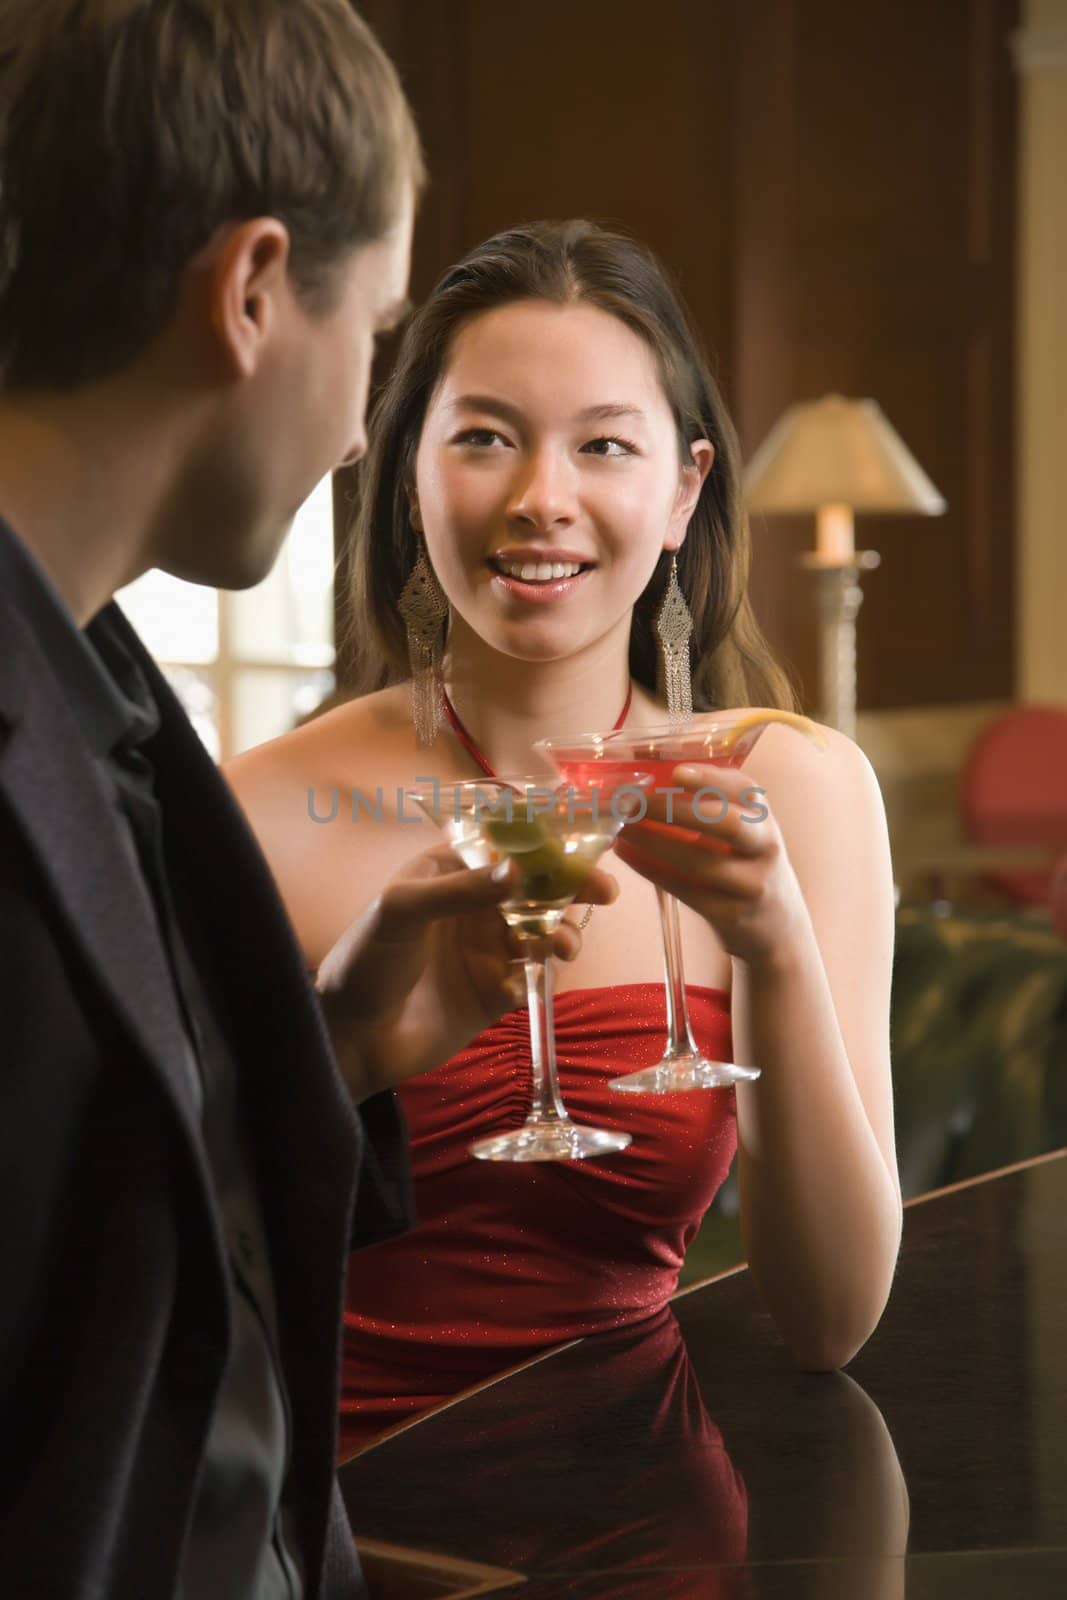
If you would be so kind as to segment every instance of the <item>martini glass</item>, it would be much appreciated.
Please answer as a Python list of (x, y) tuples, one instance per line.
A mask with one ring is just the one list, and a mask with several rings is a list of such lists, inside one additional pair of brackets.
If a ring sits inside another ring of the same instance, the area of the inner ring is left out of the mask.
[[(516, 861), (522, 880), (498, 909), (520, 941), (530, 941), (530, 952), (523, 959), (529, 1014), (533, 1093), (530, 1113), (521, 1128), (477, 1141), (468, 1148), (477, 1159), (516, 1161), (579, 1160), (620, 1151), (631, 1143), (632, 1134), (574, 1123), (566, 1111), (559, 1089), (555, 1048), (551, 960), (533, 954), (534, 943), (555, 932), (595, 862), (608, 849), (633, 811), (632, 796), (653, 781), (641, 772), (623, 767), (612, 773), (609, 784), (558, 786), (539, 778), (511, 778), (444, 784), (433, 782), (409, 791), (409, 796), (443, 832), (465, 865), (477, 869), (505, 859)], [(629, 803), (620, 791), (631, 790)]]
[[(732, 723), (699, 717), (682, 729), (669, 726), (640, 730), (623, 730), (538, 741), (534, 748), (544, 753), (568, 782), (578, 786), (613, 782), (616, 772), (642, 771), (659, 788), (669, 791), (675, 767), (685, 762), (739, 768), (751, 753), (766, 723), (735, 729)], [(667, 1025), (667, 1041), (663, 1056), (655, 1065), (611, 1081), (610, 1087), (624, 1091), (662, 1094), (688, 1090), (727, 1087), (759, 1078), (759, 1068), (706, 1059), (694, 1040), (687, 1006), (677, 899), (657, 885), (664, 955)]]

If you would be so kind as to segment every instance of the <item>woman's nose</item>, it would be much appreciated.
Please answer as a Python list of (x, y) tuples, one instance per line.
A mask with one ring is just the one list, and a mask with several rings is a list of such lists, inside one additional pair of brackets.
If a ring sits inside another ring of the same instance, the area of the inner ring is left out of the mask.
[(556, 451), (542, 450), (526, 458), (517, 474), (508, 505), (508, 517), (537, 528), (548, 528), (570, 523), (576, 515), (576, 484), (573, 466)]

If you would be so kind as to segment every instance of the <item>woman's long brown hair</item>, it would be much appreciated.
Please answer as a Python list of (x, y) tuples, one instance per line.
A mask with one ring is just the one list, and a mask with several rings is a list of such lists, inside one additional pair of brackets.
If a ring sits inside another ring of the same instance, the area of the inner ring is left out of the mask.
[[(375, 406), (352, 534), (349, 659), (353, 662), (355, 693), (364, 694), (409, 677), (406, 639), (396, 603), (420, 549), (408, 515), (417, 448), (426, 412), (459, 330), (477, 316), (503, 305), (527, 300), (593, 305), (618, 318), (652, 348), (677, 428), (681, 462), (691, 463), (690, 443), (703, 437), (714, 445), (715, 456), (678, 557), (678, 577), (694, 621), (691, 654), (694, 707), (707, 710), (746, 704), (797, 709), (797, 695), (759, 628), (748, 600), (749, 534), (741, 497), (739, 449), (734, 431), (688, 315), (654, 255), (638, 242), (584, 220), (523, 225), (487, 240), (444, 274), (405, 332), (394, 369)], [(665, 553), (634, 609), (630, 645), (631, 676), (655, 694), (657, 681), (657, 646), (653, 621), (669, 575), (670, 556)]]

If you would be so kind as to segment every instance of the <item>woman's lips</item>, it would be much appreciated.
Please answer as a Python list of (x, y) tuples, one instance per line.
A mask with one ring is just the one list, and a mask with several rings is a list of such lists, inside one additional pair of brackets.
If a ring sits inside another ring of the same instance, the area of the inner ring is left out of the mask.
[(535, 604), (548, 603), (566, 598), (582, 585), (595, 569), (588, 567), (571, 577), (539, 581), (528, 581), (505, 575), (490, 566), (492, 585), (497, 590), (519, 600)]

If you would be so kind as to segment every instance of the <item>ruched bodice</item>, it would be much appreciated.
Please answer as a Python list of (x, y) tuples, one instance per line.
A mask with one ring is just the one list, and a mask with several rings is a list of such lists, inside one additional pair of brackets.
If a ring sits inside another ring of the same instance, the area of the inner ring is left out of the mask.
[[(561, 1091), (574, 1120), (629, 1131), (634, 1142), (617, 1155), (584, 1162), (518, 1163), (477, 1161), (467, 1153), (471, 1140), (520, 1126), (529, 1109), (531, 1086), (527, 1011), (510, 1012), (449, 1062), (400, 1089), (411, 1140), (417, 1220), (414, 1230), (351, 1257), (342, 1372), (341, 1443), (342, 1457), (386, 1428), (564, 1340), (634, 1323), (658, 1310), (674, 1291), (687, 1246), (728, 1170), (737, 1144), (733, 1089), (654, 1096), (621, 1094), (608, 1088), (609, 1079), (657, 1060), (665, 1031), (663, 985), (653, 983), (564, 992), (556, 997), (556, 1031)], [(731, 1059), (729, 999), (722, 991), (693, 987), (687, 990), (694, 1032), (706, 1054)]]

